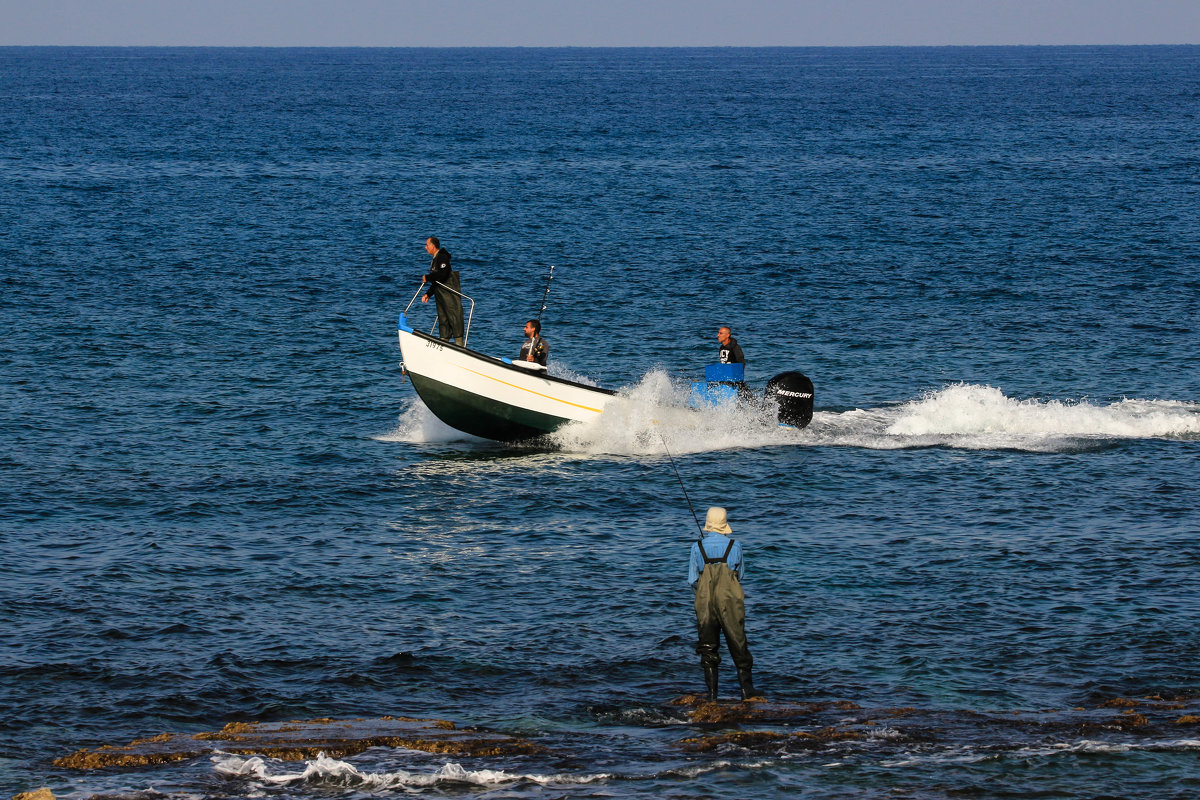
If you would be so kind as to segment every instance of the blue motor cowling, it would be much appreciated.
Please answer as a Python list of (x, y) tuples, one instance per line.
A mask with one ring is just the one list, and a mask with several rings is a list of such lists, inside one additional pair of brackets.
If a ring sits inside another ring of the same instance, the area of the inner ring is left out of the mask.
[(792, 371), (778, 374), (768, 382), (765, 391), (765, 400), (776, 402), (778, 409), (778, 420), (780, 424), (802, 428), (810, 424), (814, 411), (814, 388), (811, 380), (801, 373)]
[(696, 382), (692, 384), (692, 394), (689, 402), (693, 407), (716, 406), (734, 403), (748, 396), (749, 392), (744, 380), (744, 363), (714, 364), (705, 367), (705, 382)]

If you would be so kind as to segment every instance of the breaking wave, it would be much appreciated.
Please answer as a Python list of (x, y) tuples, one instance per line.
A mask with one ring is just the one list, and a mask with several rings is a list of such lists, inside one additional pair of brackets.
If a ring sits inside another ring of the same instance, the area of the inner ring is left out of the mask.
[(248, 757), (220, 754), (213, 757), (215, 771), (225, 776), (248, 779), (265, 786), (303, 785), (376, 791), (437, 786), (468, 785), (487, 787), (524, 781), (545, 785), (568, 784), (584, 784), (608, 779), (613, 776), (606, 773), (576, 776), (560, 774), (554, 775), (520, 774), (491, 769), (469, 770), (452, 761), (431, 772), (411, 772), (404, 770), (377, 773), (361, 771), (350, 763), (321, 754), (315, 759), (308, 761), (297, 771), (286, 771), (292, 765), (255, 756)]
[(254, 756), (247, 757), (218, 752), (211, 757), (215, 772), (225, 777), (247, 780), (264, 789), (280, 787), (300, 787), (375, 792), (393, 790), (407, 791), (432, 787), (451, 790), (468, 786), (491, 788), (512, 784), (529, 783), (545, 786), (573, 786), (613, 781), (644, 780), (654, 778), (694, 779), (706, 774), (723, 770), (735, 764), (747, 770), (767, 766), (774, 760), (751, 759), (741, 762), (719, 759), (704, 763), (668, 766), (645, 773), (639, 771), (629, 774), (606, 772), (575, 774), (559, 773), (553, 774), (517, 773), (499, 769), (468, 769), (450, 761), (429, 772), (401, 770), (377, 772), (363, 771), (351, 763), (330, 757), (322, 753), (299, 768), (288, 762)]

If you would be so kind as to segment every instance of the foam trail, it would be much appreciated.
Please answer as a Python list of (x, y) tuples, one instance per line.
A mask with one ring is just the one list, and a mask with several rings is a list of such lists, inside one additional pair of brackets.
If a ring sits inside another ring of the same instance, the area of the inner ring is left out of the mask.
[(883, 409), (853, 411), (821, 416), (820, 424), (810, 428), (821, 443), (842, 444), (881, 448), (942, 446), (969, 449), (1013, 449), (1050, 452), (1103, 446), (1117, 440), (1144, 439), (1193, 439), (1200, 435), (1200, 404), (1171, 401), (1126, 399), (1108, 405), (1054, 400), (1019, 400), (1005, 396), (998, 387), (958, 384), (933, 391), (916, 400)]
[(1200, 404), (1176, 401), (1126, 399), (1108, 405), (1056, 400), (1020, 400), (1005, 396), (999, 388), (961, 383), (932, 391), (915, 400), (881, 408), (817, 412), (808, 428), (799, 430), (777, 426), (773, 409), (742, 406), (709, 408), (698, 413), (686, 407), (689, 388), (674, 384), (664, 372), (649, 372), (638, 384), (625, 390), (595, 423), (569, 425), (552, 438), (565, 451), (592, 454), (644, 455), (664, 453), (663, 441), (674, 454), (791, 445), (861, 447), (875, 449), (942, 447), (969, 449), (1013, 449), (1037, 452), (1057, 452), (1102, 447), (1123, 439), (1200, 439)]
[(581, 784), (610, 779), (612, 775), (605, 773), (578, 776), (556, 775), (517, 774), (499, 770), (468, 770), (456, 763), (448, 762), (433, 772), (421, 773), (402, 770), (381, 773), (363, 772), (350, 763), (329, 757), (322, 753), (316, 759), (307, 761), (300, 771), (271, 773), (271, 767), (275, 765), (285, 766), (281, 762), (269, 761), (257, 756), (241, 757), (222, 753), (212, 756), (215, 771), (226, 776), (248, 779), (265, 786), (312, 785), (324, 787), (339, 787), (373, 791), (435, 786), (445, 784), (466, 784), (488, 787), (525, 780), (543, 784)]

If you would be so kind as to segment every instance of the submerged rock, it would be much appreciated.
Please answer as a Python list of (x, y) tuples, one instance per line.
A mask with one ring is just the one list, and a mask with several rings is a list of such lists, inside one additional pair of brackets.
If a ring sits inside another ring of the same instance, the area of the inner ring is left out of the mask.
[(825, 712), (839, 712), (859, 710), (860, 706), (849, 701), (809, 702), (794, 703), (767, 701), (759, 698), (738, 702), (711, 701), (700, 695), (685, 695), (672, 701), (671, 705), (690, 706), (688, 716), (691, 723), (732, 724), (747, 722), (771, 722), (786, 723), (808, 719)]
[(738, 750), (761, 754), (788, 752), (855, 740), (899, 743), (952, 741), (980, 743), (984, 746), (1017, 747), (1055, 737), (1067, 739), (1080, 735), (1111, 740), (1133, 741), (1161, 736), (1172, 726), (1200, 724), (1198, 697), (1111, 698), (1090, 710), (1086, 708), (981, 712), (977, 711), (906, 707), (865, 708), (849, 701), (791, 702), (781, 701), (713, 702), (700, 695), (683, 695), (669, 704), (687, 707), (688, 724), (710, 729), (711, 733), (679, 739), (677, 745), (687, 752), (701, 752)]
[(57, 800), (50, 789), (44, 787), (33, 791), (19, 793), (13, 796), (12, 800)]
[(460, 731), (454, 723), (442, 720), (390, 717), (344, 720), (323, 719), (270, 723), (230, 723), (218, 732), (191, 734), (164, 734), (118, 746), (107, 745), (92, 750), (84, 749), (53, 761), (60, 768), (86, 770), (113, 767), (138, 767), (187, 760), (218, 751), (240, 755), (258, 755), (290, 761), (313, 759), (322, 753), (332, 758), (344, 758), (374, 747), (393, 747), (464, 756), (494, 756), (542, 752), (544, 748), (524, 740), (469, 729)]
[(765, 747), (776, 749), (789, 748), (797, 745), (811, 747), (834, 741), (855, 740), (865, 738), (862, 732), (828, 727), (811, 732), (741, 731), (710, 736), (685, 738), (678, 743), (685, 750), (692, 752), (708, 752), (726, 745), (733, 745), (749, 749), (761, 749)]

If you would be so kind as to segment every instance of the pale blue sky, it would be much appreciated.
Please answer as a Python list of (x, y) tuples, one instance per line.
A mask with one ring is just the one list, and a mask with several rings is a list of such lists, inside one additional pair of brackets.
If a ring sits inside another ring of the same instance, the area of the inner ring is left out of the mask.
[(716, 0), (0, 0), (0, 45), (421, 46), (792, 46), (1200, 43), (1200, 0)]

